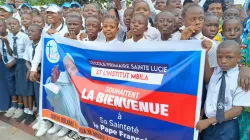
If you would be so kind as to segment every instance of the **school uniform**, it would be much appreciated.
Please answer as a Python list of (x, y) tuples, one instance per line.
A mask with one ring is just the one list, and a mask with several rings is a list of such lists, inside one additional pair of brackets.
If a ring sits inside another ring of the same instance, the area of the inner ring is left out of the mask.
[[(16, 88), (15, 73), (15, 65), (10, 68), (6, 68), (6, 66), (5, 66), (6, 70), (6, 75), (5, 75), (8, 85), (8, 90), (9, 96), (16, 96), (16, 90), (15, 86)], [(7, 47), (5, 43), (3, 44), (2, 40), (0, 40), (0, 46), (1, 44), (0, 51), (0, 52), (2, 56), (2, 60), (5, 65), (8, 64), (12, 62), (13, 61), (15, 61), (15, 58), (14, 57), (9, 55), (7, 51)], [(8, 33), (6, 37), (7, 37), (8, 40), (11, 40), (11, 35), (12, 37), (11, 33)]]
[(136, 43), (141, 42), (150, 41), (148, 40), (144, 37), (139, 40), (136, 42), (134, 42), (133, 37), (132, 38), (125, 41), (124, 43)]
[(25, 51), (26, 45), (27, 47), (30, 43), (30, 41), (28, 37), (25, 33), (22, 33), (21, 31), (17, 33), (15, 37), (12, 33), (9, 41), (10, 45), (11, 50), (12, 48), (13, 54), (13, 55), (16, 59), (16, 67), (15, 71), (16, 83), (16, 94), (20, 96), (27, 96), (26, 88), (27, 86), (26, 75), (27, 69), (25, 64), (25, 60), (23, 59), (23, 55)]
[[(36, 82), (34, 82), (27, 80), (27, 96), (31, 96), (35, 95), (35, 99), (38, 106), (39, 104), (39, 90), (40, 84)], [(26, 48), (25, 52), (23, 56), (23, 59), (29, 62), (31, 62), (33, 60), (35, 53), (35, 48), (36, 48), (38, 44), (29, 43), (31, 44), (28, 46), (26, 46)]]
[(108, 42), (106, 41), (105, 43), (109, 44), (122, 43), (121, 41), (120, 41), (116, 38)]
[[(228, 111), (229, 110), (234, 106), (250, 106), (249, 97), (250, 99), (250, 92), (247, 93), (243, 91), (239, 86), (238, 88), (238, 80), (239, 70), (238, 66), (235, 67), (227, 71), (225, 75), (225, 93), (224, 99), (225, 97), (224, 104), (224, 112)], [(208, 128), (204, 130), (202, 136), (203, 140), (239, 140), (239, 127), (238, 122), (236, 118), (234, 118), (234, 119), (220, 123), (213, 124), (208, 127)], [(207, 118), (209, 118), (216, 117), (217, 113), (217, 109), (220, 109), (220, 103), (219, 104), (217, 103), (219, 99), (221, 92), (220, 94), (220, 89), (223, 81), (222, 78), (223, 73), (221, 69), (219, 67), (215, 67), (213, 74), (208, 85), (208, 89), (207, 96), (205, 104), (205, 114)], [(221, 102), (222, 106), (224, 102)]]
[(147, 40), (151, 41), (156, 40), (160, 40), (161, 36), (160, 32), (155, 28), (150, 26), (150, 23), (148, 23), (148, 30), (144, 32), (144, 36), (148, 39)]
[(20, 24), (21, 22), (21, 17), (19, 13), (20, 12), (15, 12), (17, 13), (14, 13), (12, 17), (18, 20)]
[[(217, 55), (216, 51), (217, 51), (218, 44), (212, 40), (204, 36), (203, 35), (201, 32), (200, 33), (194, 36), (195, 37), (190, 37), (189, 40), (203, 40), (201, 39), (210, 40), (212, 43), (212, 47), (209, 51), (208, 54), (208, 59), (210, 67), (213, 68), (217, 66), (218, 66), (217, 61)], [(173, 33), (172, 40), (180, 40), (181, 36), (181, 33), (179, 32), (176, 32), (174, 35)]]

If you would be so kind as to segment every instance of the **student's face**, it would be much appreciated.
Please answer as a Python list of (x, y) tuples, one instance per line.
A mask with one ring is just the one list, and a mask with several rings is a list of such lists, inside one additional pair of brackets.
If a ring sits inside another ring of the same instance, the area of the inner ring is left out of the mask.
[(212, 39), (217, 35), (219, 28), (219, 20), (218, 18), (214, 16), (209, 16), (211, 17), (207, 17), (204, 23), (202, 30), (202, 34), (207, 37), (211, 39)]
[(167, 3), (167, 7), (169, 10), (172, 9), (177, 8), (181, 9), (181, 7), (182, 9), (181, 0), (168, 0)]
[(208, 10), (207, 12), (212, 13), (213, 13), (219, 17), (220, 19), (222, 16), (223, 10), (222, 9), (222, 5), (219, 3), (213, 3), (209, 5)]
[(92, 37), (92, 38), (97, 36), (99, 31), (100, 31), (101, 25), (100, 21), (96, 19), (92, 18), (88, 19), (86, 21), (86, 31), (88, 35), (88, 36)]
[(42, 18), (38, 17), (34, 17), (32, 20), (32, 24), (36, 24), (41, 26), (42, 27), (46, 26), (45, 25), (44, 20), (43, 22)]
[(8, 12), (1, 8), (0, 11), (0, 19), (4, 19), (5, 20), (11, 16), (11, 13)]
[(0, 21), (0, 33), (5, 33), (7, 28), (5, 24), (3, 23), (5, 22)]
[(72, 7), (71, 9), (70, 7), (70, 12), (76, 12), (80, 13), (81, 9), (76, 7)]
[(240, 58), (241, 58), (240, 54), (235, 52), (235, 49), (230, 47), (224, 48), (221, 47), (217, 49), (217, 62), (219, 66), (222, 70), (223, 71), (227, 71), (236, 66), (237, 62), (239, 62)]
[(173, 15), (167, 14), (163, 14), (158, 16), (157, 25), (159, 26), (157, 26), (160, 32), (160, 33), (165, 34), (172, 34), (173, 30), (174, 32), (175, 26), (175, 17)]
[(69, 33), (70, 32), (74, 31), (76, 35), (79, 34), (80, 31), (82, 26), (82, 21), (80, 19), (68, 17), (70, 18), (67, 20), (67, 25)]
[(115, 20), (110, 18), (106, 18), (108, 19), (104, 19), (103, 28), (103, 32), (106, 38), (106, 40), (113, 40), (116, 36), (116, 35), (119, 30), (118, 26)]
[(46, 12), (47, 20), (48, 23), (50, 24), (54, 24), (60, 22), (61, 17), (60, 16), (58, 13), (50, 12)]
[(114, 9), (109, 9), (111, 10), (107, 11), (106, 15), (112, 16), (118, 18), (118, 19), (120, 18), (116, 16), (116, 13)]
[(224, 12), (223, 19), (225, 20), (235, 18), (235, 17), (238, 18), (240, 17), (239, 12), (238, 10), (234, 9), (233, 9), (229, 11), (228, 10), (225, 14)]
[(30, 40), (35, 41), (40, 40), (41, 34), (41, 33), (38, 28), (37, 28), (34, 26), (30, 26), (28, 29), (28, 35)]
[(195, 34), (201, 33), (200, 32), (203, 26), (204, 22), (204, 13), (202, 9), (198, 7), (192, 7), (194, 8), (190, 8), (188, 9), (184, 18), (184, 23), (185, 27), (193, 26), (196, 27), (195, 32)]
[(63, 16), (66, 18), (67, 17), (69, 12), (69, 8), (65, 7), (63, 9)]
[(136, 3), (136, 4), (134, 12), (134, 15), (139, 14), (137, 13), (144, 14), (148, 19), (150, 15), (150, 11), (148, 5), (144, 2), (140, 2)]
[(176, 8), (172, 10), (172, 12), (176, 18), (176, 28), (178, 29), (183, 26), (183, 19), (181, 15), (182, 11), (181, 9)]
[(222, 35), (228, 40), (234, 40), (238, 41), (239, 40), (242, 33), (242, 26), (240, 22), (241, 21), (235, 20), (231, 20), (226, 22), (225, 21), (223, 28)]
[(158, 10), (162, 11), (166, 10), (166, 0), (156, 0), (155, 4), (155, 8)]
[(25, 7), (22, 8), (21, 11), (22, 14), (31, 14), (32, 13), (32, 9), (29, 8), (25, 6)]
[(147, 29), (146, 22), (148, 22), (143, 19), (144, 18), (138, 17), (134, 17), (136, 18), (132, 18), (130, 26), (130, 29), (132, 33), (132, 35), (140, 35), (144, 33)]
[(11, 33), (15, 34), (19, 32), (20, 29), (20, 25), (18, 21), (13, 19), (10, 19), (7, 24), (8, 24), (8, 29)]
[(133, 10), (132, 9), (129, 9), (125, 10), (124, 14), (124, 18), (123, 18), (125, 26), (128, 27), (130, 26), (130, 22), (133, 15)]
[(87, 18), (87, 17), (91, 16), (95, 16), (99, 17), (99, 15), (98, 11), (95, 6), (90, 4), (91, 5), (86, 5), (86, 7), (84, 9), (83, 13), (83, 17)]
[(32, 19), (30, 15), (24, 14), (26, 15), (22, 15), (21, 20), (22, 25), (27, 28), (27, 26), (28, 28), (30, 24), (31, 26), (32, 20)]
[(78, 72), (78, 70), (75, 64), (70, 58), (66, 56), (66, 57), (63, 62), (64, 64), (65, 70), (66, 70), (68, 74), (72, 76), (77, 74)]

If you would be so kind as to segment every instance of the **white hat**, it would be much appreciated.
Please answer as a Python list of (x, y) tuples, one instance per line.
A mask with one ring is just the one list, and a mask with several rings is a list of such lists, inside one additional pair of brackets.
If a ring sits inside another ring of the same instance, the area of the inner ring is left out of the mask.
[(51, 4), (46, 10), (46, 12), (50, 12), (57, 13), (62, 11), (60, 7), (54, 4)]

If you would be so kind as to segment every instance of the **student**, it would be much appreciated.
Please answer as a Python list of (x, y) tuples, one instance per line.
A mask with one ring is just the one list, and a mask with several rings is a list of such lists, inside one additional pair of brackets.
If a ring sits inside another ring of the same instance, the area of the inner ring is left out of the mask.
[[(16, 93), (18, 96), (18, 108), (16, 111), (14, 116), (13, 117), (17, 119), (22, 118), (24, 113), (23, 110), (23, 100), (22, 96), (26, 96), (27, 92), (25, 87), (27, 86), (26, 76), (26, 72), (25, 59), (24, 61), (23, 56), (26, 46), (28, 46), (30, 42), (30, 41), (27, 35), (26, 34), (21, 32), (20, 29), (20, 24), (18, 20), (14, 18), (10, 18), (7, 21), (8, 26), (9, 24), (9, 30), (12, 34), (11, 38), (8, 41), (9, 45), (7, 45), (6, 44), (9, 55), (14, 56), (16, 59), (15, 80), (16, 78)], [(26, 103), (25, 108), (28, 108)], [(27, 113), (27, 109), (25, 111), (25, 113)]]
[(225, 39), (228, 40), (234, 40), (241, 44), (241, 38), (240, 38), (242, 34), (243, 31), (242, 26), (242, 25), (239, 18), (232, 18), (234, 19), (229, 19), (224, 21), (222, 27), (223, 31), (222, 29), (222, 34)]
[(132, 36), (132, 38), (125, 41), (125, 43), (138, 42), (144, 41), (146, 40), (144, 36), (145, 31), (148, 29), (148, 24), (146, 16), (142, 14), (136, 14), (131, 20), (130, 28), (131, 30), (130, 29)]
[(228, 8), (228, 9), (224, 11), (222, 19), (225, 20), (233, 18), (239, 18), (240, 16), (240, 14), (238, 10), (234, 8)]
[(67, 19), (68, 34), (67, 32), (64, 36), (64, 37), (76, 40), (80, 40), (80, 33), (82, 25), (82, 17), (80, 16), (72, 16), (74, 15), (70, 16)]
[[(18, 102), (16, 93), (15, 92), (15, 59), (7, 53), (6, 42), (8, 43), (9, 42), (4, 40), (8, 40), (9, 37), (10, 39), (10, 33), (7, 32), (7, 27), (6, 22), (2, 19), (0, 19), (0, 47), (0, 54), (1, 58), (0, 62), (1, 64), (0, 69), (1, 73), (0, 82), (0, 86), (1, 90), (0, 95), (1, 96), (0, 101), (0, 111), (6, 111), (8, 112), (4, 115), (8, 117), (9, 117), (13, 116), (18, 106)], [(9, 108), (10, 102), (10, 96), (11, 98), (11, 108)]]
[(182, 7), (181, 0), (167, 0), (166, 5), (167, 9), (170, 10), (176, 8), (182, 9)]
[(62, 6), (62, 11), (64, 19), (66, 19), (66, 17), (67, 17), (69, 12), (70, 4), (69, 2), (64, 2)]
[(164, 12), (159, 13), (156, 17), (156, 22), (159, 32), (160, 30), (161, 36), (161, 40), (159, 41), (166, 41), (171, 40), (172, 34), (175, 29), (175, 16), (171, 13), (166, 11)]
[(81, 38), (82, 41), (99, 41), (98, 38), (98, 33), (102, 30), (101, 27), (101, 22), (99, 18), (94, 16), (89, 16), (91, 17), (86, 18), (86, 30), (87, 36)]
[(26, 0), (15, 0), (15, 5), (16, 9), (17, 9), (15, 13), (13, 13), (13, 17), (17, 19), (18, 19), (18, 20), (21, 24), (21, 18), (19, 6), (23, 4), (29, 2)]
[(26, 14), (32, 14), (32, 6), (31, 5), (27, 3), (22, 3), (24, 4), (20, 5), (20, 12), (21, 14), (19, 15)]
[(103, 23), (103, 33), (106, 39), (106, 43), (112, 44), (115, 43), (120, 42), (116, 37), (117, 34), (119, 30), (118, 26), (119, 22), (119, 21), (116, 17), (107, 15), (108, 16), (105, 16)]
[[(241, 106), (250, 106), (250, 102), (248, 101), (250, 94), (245, 92), (239, 87), (237, 82), (238, 80), (239, 68), (237, 64), (241, 57), (240, 52), (240, 48), (239, 44), (235, 41), (231, 40), (223, 41), (219, 46), (217, 50), (217, 56), (218, 66), (213, 70), (209, 67), (208, 60), (208, 56), (206, 56), (205, 68), (205, 72), (204, 77), (209, 79), (208, 90), (207, 96), (205, 104), (205, 114), (207, 118), (199, 121), (196, 126), (196, 129), (202, 132), (202, 140), (213, 140), (215, 139), (226, 140), (232, 139), (233, 140), (239, 140), (239, 126), (236, 117), (239, 116), (242, 111), (243, 107)], [(212, 73), (212, 77), (206, 77), (206, 73)], [(211, 47), (207, 46), (207, 53)]]
[(31, 62), (33, 58), (35, 53), (35, 49), (39, 42), (41, 37), (42, 27), (36, 24), (33, 24), (29, 26), (28, 31), (29, 39), (33, 42), (28, 45), (30, 46), (26, 46), (26, 49), (23, 57), (26, 61), (27, 75), (26, 73), (27, 87), (27, 96), (24, 96), (23, 98), (25, 103), (23, 104), (28, 104), (28, 108), (26, 108), (27, 112), (24, 112), (23, 118), (20, 118), (18, 121), (20, 122), (24, 120), (24, 124), (29, 125), (35, 120), (35, 118), (33, 110), (33, 97), (35, 94), (35, 99), (37, 106), (39, 103), (39, 88), (40, 84), (36, 82), (32, 82), (29, 80), (30, 68), (31, 70), (30, 62)]
[(122, 41), (123, 43), (127, 38), (127, 32), (130, 31), (130, 22), (133, 15), (133, 7), (128, 7), (124, 12), (123, 19), (122, 17), (123, 21), (123, 22), (125, 26), (121, 26), (119, 31), (118, 34), (118, 40)]
[[(149, 19), (150, 13), (149, 5), (145, 2), (143, 1), (139, 1), (141, 2), (137, 2), (135, 5), (134, 10), (134, 15), (138, 14), (141, 13), (139, 14), (143, 14), (145, 15), (147, 19)], [(146, 32), (145, 31), (145, 36), (147, 39), (148, 40), (159, 40), (160, 38), (160, 32), (155, 28), (151, 26), (149, 25), (151, 24), (148, 24), (148, 28)]]
[(81, 6), (78, 2), (74, 1), (72, 2), (71, 2), (70, 6), (70, 10), (69, 8), (70, 12), (79, 12), (80, 14), (81, 10)]
[(28, 34), (28, 27), (31, 25), (32, 21), (32, 15), (30, 14), (22, 14), (21, 18), (22, 30), (25, 34)]
[(209, 56), (209, 63), (211, 68), (217, 66), (216, 55), (216, 53), (217, 43), (208, 38), (203, 35), (201, 31), (204, 23), (204, 12), (202, 8), (198, 5), (194, 4), (190, 4), (185, 7), (184, 8), (182, 12), (182, 16), (184, 20), (184, 24), (185, 28), (182, 32), (183, 33), (177, 33), (173, 35), (172, 40), (201, 40), (207, 42), (207, 41), (212, 43), (212, 47), (209, 52), (208, 54)]
[(202, 34), (208, 38), (212, 40), (214, 39), (214, 38), (217, 34), (219, 30), (219, 19), (216, 15), (209, 13), (207, 13), (206, 15), (205, 13), (204, 24), (202, 28)]
[(166, 8), (167, 3), (166, 5), (166, 0), (156, 0), (155, 3), (155, 9), (162, 11), (164, 11), (168, 8)]
[(231, 8), (229, 7), (233, 6), (234, 2), (234, 0), (225, 0), (226, 8)]
[(45, 21), (43, 16), (39, 15), (35, 16), (32, 18), (32, 24), (36, 24), (42, 27), (43, 29), (45, 26)]
[(171, 9), (170, 12), (172, 12), (176, 18), (176, 27), (175, 25), (176, 28), (173, 33), (182, 31), (181, 27), (183, 26), (183, 19), (181, 15), (182, 14), (182, 10), (178, 8), (173, 8), (175, 9)]
[(12, 16), (13, 12), (12, 8), (6, 5), (2, 6), (0, 6), (0, 19), (2, 19), (6, 20), (10, 17)]

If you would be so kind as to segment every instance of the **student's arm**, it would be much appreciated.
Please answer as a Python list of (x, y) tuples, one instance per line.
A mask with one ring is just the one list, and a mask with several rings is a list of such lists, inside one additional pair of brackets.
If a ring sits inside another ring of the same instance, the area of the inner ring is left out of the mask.
[(124, 21), (123, 23), (124, 10), (122, 8), (120, 0), (114, 0), (115, 5), (118, 12), (119, 18), (120, 18), (120, 22), (121, 26), (125, 26)]
[(206, 49), (205, 63), (204, 74), (204, 81), (207, 85), (208, 84), (213, 73), (214, 69), (212, 68), (211, 67), (209, 63), (209, 53), (212, 47), (212, 42), (209, 40), (203, 40), (201, 46), (202, 44), (202, 48), (205, 49)]
[(25, 64), (28, 70), (26, 76), (26, 80), (29, 80), (30, 73), (31, 65), (30, 67), (30, 62), (28, 61), (27, 60)]
[(37, 73), (37, 69), (40, 63), (41, 63), (42, 55), (42, 45), (41, 41), (40, 41), (35, 49), (35, 54), (33, 59), (31, 63), (31, 72), (29, 78), (31, 81), (36, 82), (37, 80), (37, 75), (38, 77)]
[(244, 65), (240, 67), (239, 66), (240, 71), (238, 81), (239, 88), (240, 87), (246, 91), (249, 91), (250, 89), (250, 68), (248, 66), (244, 66)]
[(10, 49), (10, 45), (8, 40), (5, 36), (3, 39), (5, 43), (7, 50), (8, 53), (11, 57), (13, 54), (13, 52), (11, 48)]
[(13, 59), (10, 63), (6, 64), (6, 67), (9, 68), (13, 67), (16, 63), (16, 59)]
[[(240, 115), (243, 109), (243, 107), (239, 106), (233, 106), (232, 108), (224, 113), (224, 121), (228, 121), (231, 120), (236, 117)], [(217, 123), (216, 117), (211, 117), (213, 118), (209, 118), (207, 119), (201, 120), (197, 123), (196, 128), (199, 132), (201, 132), (205, 129), (209, 127), (211, 125), (215, 123)]]
[(148, 3), (151, 14), (153, 17), (159, 13), (160, 13), (160, 11), (155, 9), (154, 5), (151, 0), (143, 0)]

